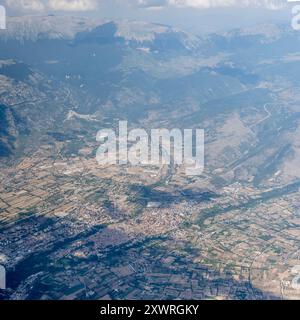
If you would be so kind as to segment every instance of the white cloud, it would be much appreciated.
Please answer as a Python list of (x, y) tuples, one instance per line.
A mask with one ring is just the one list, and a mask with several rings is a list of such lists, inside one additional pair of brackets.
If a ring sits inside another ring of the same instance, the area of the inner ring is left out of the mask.
[(164, 7), (169, 5), (169, 1), (167, 0), (137, 0), (137, 6), (143, 8), (159, 8)]
[(29, 11), (43, 11), (45, 8), (45, 6), (43, 2), (39, 0), (6, 0), (6, 6), (9, 8), (19, 11), (24, 11), (22, 10)]
[(129, 3), (131, 5), (141, 8), (149, 9), (171, 7), (183, 8), (188, 7), (199, 9), (203, 9), (217, 7), (229, 7), (231, 6), (248, 7), (252, 6), (257, 7), (262, 7), (270, 9), (275, 9), (286, 6), (287, 2), (286, 0), (5, 0), (7, 7), (21, 12), (24, 11), (69, 11), (88, 11), (96, 9), (98, 4), (108, 2), (112, 9), (119, 6), (121, 2)]
[(94, 0), (49, 0), (48, 4), (49, 8), (58, 11), (87, 11), (95, 9), (97, 6), (97, 2)]
[(270, 9), (275, 9), (280, 8), (286, 6), (287, 2), (286, 0), (136, 0), (139, 7), (165, 6), (186, 7), (190, 7), (194, 8), (203, 9), (217, 7), (228, 7), (233, 6), (248, 7), (252, 6), (257, 7), (264, 7)]
[(97, 6), (97, 0), (6, 0), (7, 7), (18, 11), (45, 11), (49, 10), (58, 11), (87, 11), (95, 9)]

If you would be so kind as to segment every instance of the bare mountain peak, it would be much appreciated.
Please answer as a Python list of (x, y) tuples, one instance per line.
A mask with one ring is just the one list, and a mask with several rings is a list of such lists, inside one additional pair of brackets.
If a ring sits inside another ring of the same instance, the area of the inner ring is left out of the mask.
[(90, 32), (107, 24), (114, 25), (115, 29), (113, 36), (124, 39), (127, 42), (131, 42), (142, 43), (147, 42), (149, 43), (154, 41), (158, 38), (164, 41), (164, 37), (171, 37), (181, 42), (186, 49), (192, 49), (197, 47), (199, 41), (198, 37), (189, 34), (176, 28), (164, 25), (138, 21), (126, 20), (118, 20), (114, 21), (101, 19), (91, 19), (80, 17), (66, 16), (58, 16), (50, 15), (48, 16), (40, 16), (12, 17), (8, 18), (8, 25), (7, 30), (0, 30), (0, 38), (7, 40), (13, 39), (19, 41), (36, 41), (39, 39), (74, 39), (77, 34)]

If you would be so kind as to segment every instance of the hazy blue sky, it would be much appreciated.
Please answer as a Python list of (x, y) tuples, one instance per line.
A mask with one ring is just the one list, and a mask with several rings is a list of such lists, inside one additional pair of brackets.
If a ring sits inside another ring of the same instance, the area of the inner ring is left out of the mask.
[(5, 6), (9, 15), (47, 14), (51, 13), (60, 14), (78, 14), (88, 16), (96, 16), (105, 18), (120, 19), (132, 19), (143, 20), (177, 26), (198, 33), (214, 31), (264, 23), (275, 22), (284, 22), (289, 23), (291, 19), (291, 9), (292, 5), (288, 5), (286, 0), (0, 0), (0, 4)]

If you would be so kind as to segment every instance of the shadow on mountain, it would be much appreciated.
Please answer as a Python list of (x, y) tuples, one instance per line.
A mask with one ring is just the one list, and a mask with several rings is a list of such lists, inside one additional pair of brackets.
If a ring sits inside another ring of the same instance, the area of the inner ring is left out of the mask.
[(171, 192), (164, 191), (157, 189), (157, 186), (131, 185), (129, 189), (128, 199), (130, 202), (139, 204), (145, 207), (150, 202), (159, 202), (161, 207), (168, 207), (174, 203), (178, 203), (184, 201), (189, 201), (198, 202), (211, 201), (209, 200), (219, 197), (216, 193), (206, 190), (201, 191), (197, 190), (189, 189), (178, 190)]

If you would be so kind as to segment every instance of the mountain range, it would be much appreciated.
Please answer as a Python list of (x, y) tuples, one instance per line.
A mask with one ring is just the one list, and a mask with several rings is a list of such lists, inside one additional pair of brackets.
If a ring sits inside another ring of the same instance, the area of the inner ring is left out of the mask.
[(286, 26), (268, 25), (199, 37), (168, 26), (132, 21), (101, 21), (70, 17), (45, 16), (39, 17), (11, 18), (8, 22), (8, 30), (0, 30), (0, 122), (0, 155), (2, 164), (6, 165), (16, 161), (45, 143), (65, 142), (65, 155), (75, 156), (84, 143), (95, 143), (96, 131), (105, 126), (116, 126), (118, 119), (127, 120), (131, 126), (151, 128), (155, 127), (204, 128), (206, 132), (206, 156), (207, 172), (216, 186), (238, 181), (258, 185), (274, 185), (293, 182), (300, 178), (300, 172), (297, 168), (300, 148), (297, 138), (300, 127), (298, 105), (299, 100), (298, 87), (300, 76), (299, 34)]

